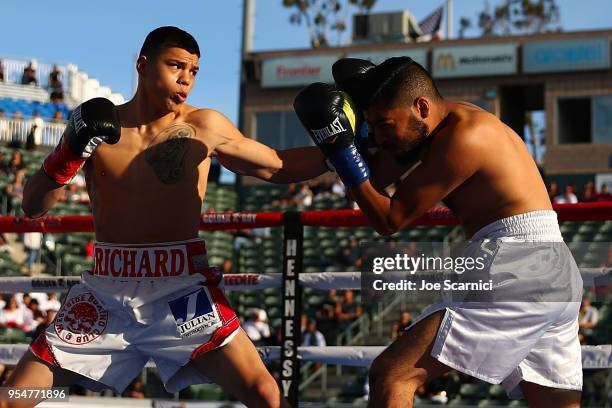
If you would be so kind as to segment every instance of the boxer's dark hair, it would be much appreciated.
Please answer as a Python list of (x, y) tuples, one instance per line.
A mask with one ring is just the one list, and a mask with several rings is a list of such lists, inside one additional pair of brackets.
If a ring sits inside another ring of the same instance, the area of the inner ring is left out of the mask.
[(442, 98), (431, 76), (425, 68), (408, 57), (391, 57), (367, 72), (368, 98), (367, 106), (378, 104), (389, 107), (397, 106), (401, 104), (410, 105), (419, 97), (425, 97), (437, 101), (441, 100)]
[(163, 48), (172, 47), (176, 47), (184, 49), (190, 53), (195, 54), (200, 58), (200, 50), (197, 42), (192, 35), (185, 31), (173, 26), (164, 26), (155, 29), (148, 34), (144, 42), (139, 55), (145, 55), (153, 58), (158, 55)]

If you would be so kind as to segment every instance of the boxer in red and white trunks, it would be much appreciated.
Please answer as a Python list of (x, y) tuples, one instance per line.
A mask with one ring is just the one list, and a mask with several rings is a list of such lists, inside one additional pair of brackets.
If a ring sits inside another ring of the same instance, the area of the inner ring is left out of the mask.
[[(82, 383), (93, 388), (108, 387), (120, 393), (140, 371), (150, 357), (154, 359), (168, 392), (174, 392), (192, 384), (212, 380), (250, 407), (271, 407), (288, 406), (275, 381), (265, 367), (252, 343), (245, 334), (219, 286), (221, 275), (217, 269), (208, 265), (204, 242), (198, 239), (201, 205), (205, 195), (212, 155), (233, 172), (255, 176), (268, 181), (284, 183), (309, 179), (325, 172), (324, 157), (316, 147), (277, 151), (243, 136), (227, 118), (214, 110), (197, 108), (184, 103), (195, 82), (200, 54), (197, 42), (191, 35), (175, 27), (162, 27), (150, 32), (143, 45), (136, 66), (139, 77), (137, 92), (128, 103), (116, 107), (107, 99), (95, 98), (77, 107), (58, 146), (45, 160), (42, 168), (30, 178), (24, 192), (23, 209), (31, 217), (41, 216), (54, 204), (65, 186), (81, 167), (84, 171), (93, 214), (96, 235), (95, 262), (92, 271), (83, 274), (82, 283), (71, 289), (53, 324), (35, 341), (5, 385), (18, 388), (46, 387)], [(38, 401), (28, 401), (18, 406), (32, 406)], [(298, 160), (303, 155), (309, 156), (309, 161)]]
[[(510, 287), (512, 296), (490, 299), (486, 302), (462, 302), (434, 305), (374, 361), (370, 370), (370, 407), (412, 407), (415, 391), (427, 382), (453, 369), (492, 383), (503, 383), (512, 398), (523, 393), (531, 407), (579, 407), (582, 382), (581, 358), (577, 320), (582, 292), (582, 280), (575, 262), (561, 235), (558, 223), (538, 168), (520, 137), (493, 115), (469, 103), (449, 101), (442, 97), (428, 72), (408, 57), (396, 57), (375, 66), (366, 60), (342, 59), (331, 67), (337, 86), (315, 83), (300, 91), (294, 103), (295, 111), (314, 141), (321, 149), (377, 232), (390, 235), (407, 226), (442, 200), (456, 215), (470, 240), (466, 254), (491, 255), (483, 272), (490, 275), (497, 290)], [(384, 188), (395, 182), (397, 189), (393, 196), (387, 195)], [(494, 244), (494, 249), (482, 247), (484, 242)]]

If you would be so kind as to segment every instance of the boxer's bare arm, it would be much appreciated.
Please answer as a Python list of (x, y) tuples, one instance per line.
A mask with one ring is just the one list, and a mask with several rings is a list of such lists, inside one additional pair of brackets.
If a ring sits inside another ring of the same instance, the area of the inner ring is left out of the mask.
[(63, 193), (64, 185), (59, 184), (50, 178), (41, 168), (29, 178), (24, 188), (23, 193), (22, 208), (25, 214), (30, 217), (35, 218), (42, 216), (56, 203)]
[(481, 158), (485, 153), (485, 146), (479, 133), (469, 129), (461, 129), (457, 127), (445, 137), (440, 136), (422, 164), (417, 167), (403, 180), (394, 196), (389, 198), (377, 192), (369, 181), (350, 191), (352, 195), (368, 218), (378, 233), (384, 235), (391, 235), (414, 221), (474, 174), (481, 165)]
[(278, 151), (252, 139), (244, 137), (228, 119), (218, 112), (208, 110), (201, 114), (205, 117), (202, 123), (207, 133), (215, 141), (214, 152), (219, 162), (230, 170), (240, 174), (254, 176), (264, 180), (276, 183), (286, 183), (303, 181), (316, 177), (328, 171), (325, 162), (325, 157), (317, 147), (306, 147)]
[(406, 163), (400, 163), (388, 150), (380, 149), (373, 154), (369, 154), (364, 157), (370, 169), (371, 173), (370, 181), (378, 191), (382, 191), (387, 187), (398, 180), (409, 170), (415, 165), (417, 161)]

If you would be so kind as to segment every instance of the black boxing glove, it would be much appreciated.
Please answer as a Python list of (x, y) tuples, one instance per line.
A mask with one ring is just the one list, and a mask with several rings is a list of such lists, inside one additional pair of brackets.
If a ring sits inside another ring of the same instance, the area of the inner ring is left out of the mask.
[(93, 152), (103, 141), (109, 144), (116, 144), (120, 139), (120, 124), (119, 117), (112, 102), (104, 98), (95, 98), (85, 102), (77, 107), (72, 113), (59, 143), (51, 154), (43, 161), (43, 169), (48, 176), (59, 184), (68, 184)]
[(354, 143), (354, 134), (356, 122), (354, 106), (349, 95), (336, 89), (333, 85), (321, 83), (314, 83), (301, 90), (294, 100), (294, 108), (297, 115), (315, 143), (324, 153), (347, 188), (355, 188), (370, 178), (369, 169)]
[[(337, 88), (349, 94), (358, 107), (362, 109), (367, 100), (367, 88), (364, 84), (365, 78), (365, 74), (377, 65), (368, 60), (355, 58), (343, 58), (332, 64), (332, 72)], [(369, 130), (361, 112), (358, 112), (356, 122), (355, 145), (362, 154), (369, 148), (374, 146), (374, 144), (369, 136)]]
[(358, 106), (362, 107), (364, 102), (368, 102), (362, 99), (367, 95), (363, 95), (364, 88), (363, 83), (365, 75), (370, 69), (375, 68), (375, 64), (368, 60), (353, 58), (342, 58), (334, 63), (332, 66), (332, 74), (337, 87), (341, 91), (347, 92)]

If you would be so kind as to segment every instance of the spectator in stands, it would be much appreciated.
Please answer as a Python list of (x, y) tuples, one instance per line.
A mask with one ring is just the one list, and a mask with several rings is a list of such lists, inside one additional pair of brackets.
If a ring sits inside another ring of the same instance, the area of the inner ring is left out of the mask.
[(55, 104), (60, 104), (64, 102), (64, 95), (63, 90), (53, 90), (50, 94), (50, 101)]
[(90, 239), (84, 246), (84, 258), (93, 260), (94, 256), (94, 250), (95, 244), (93, 239)]
[(359, 258), (360, 252), (359, 243), (356, 237), (350, 237), (348, 247), (344, 248), (340, 248), (338, 256), (338, 260), (342, 265), (347, 267), (350, 266), (356, 266)]
[(260, 309), (254, 309), (250, 316), (250, 319), (242, 326), (247, 335), (255, 345), (260, 346), (266, 344), (267, 340), (270, 336), (270, 330), (269, 325), (267, 321), (267, 314), (264, 310)]
[(303, 313), (302, 313), (300, 317), (300, 335), (302, 336), (305, 332), (307, 328), (308, 320), (309, 322), (309, 317), (307, 314)]
[(9, 140), (10, 138), (10, 132), (7, 117), (6, 119), (6, 114), (4, 111), (4, 109), (0, 109), (0, 140)]
[(7, 167), (7, 171), (12, 174), (16, 175), (19, 170), (24, 169), (25, 169), (25, 163), (24, 165), (23, 160), (22, 153), (18, 150), (14, 150), (12, 154)]
[(33, 334), (33, 332), (40, 324), (44, 324), (46, 319), (46, 315), (41, 309), (39, 303), (37, 299), (31, 299), (30, 303), (28, 304), (28, 308), (32, 313), (33, 320), (32, 325), (31, 332), (28, 334)]
[(59, 90), (61, 92), (63, 88), (61, 80), (61, 72), (58, 67), (57, 65), (54, 65), (51, 72), (49, 73), (48, 82), (48, 87), (50, 91), (57, 91)]
[(30, 130), (26, 139), (26, 150), (32, 151), (36, 149), (42, 142), (42, 135), (44, 126), (44, 122), (41, 116), (39, 111), (35, 111), (34, 116), (30, 123)]
[(405, 330), (412, 324), (411, 314), (407, 311), (403, 311), (400, 315), (400, 319), (392, 322), (391, 327), (390, 339), (393, 341), (397, 339), (401, 335), (405, 334)]
[(23, 122), (23, 114), (19, 111), (15, 111), (11, 119), (13, 125), (12, 134), (10, 134), (10, 140), (7, 146), (11, 148), (18, 149), (22, 148), (22, 141), (25, 135), (24, 127), (22, 126)]
[(51, 120), (51, 123), (64, 123), (65, 121), (62, 111), (58, 109), (58, 110), (55, 111)]
[(598, 309), (592, 306), (590, 296), (586, 294), (583, 298), (578, 320), (579, 324), (579, 338), (582, 343), (588, 340), (588, 337), (592, 335), (594, 327), (596, 326), (599, 320), (599, 313)]
[(390, 342), (386, 344), (389, 344), (395, 341), (399, 336), (399, 321), (394, 321), (391, 323), (390, 332), (389, 338)]
[(208, 182), (217, 183), (218, 185), (220, 177), (221, 173), (221, 166), (217, 159), (214, 157), (212, 157), (209, 171), (208, 176)]
[(313, 204), (312, 203), (314, 195), (308, 186), (308, 184), (302, 184), (298, 193), (296, 196), (296, 200), (298, 205), (304, 207), (308, 207)]
[(308, 319), (308, 323), (307, 323), (305, 332), (302, 335), (302, 346), (326, 346), (326, 340), (324, 336), (317, 328), (317, 321), (314, 319)]
[(597, 195), (597, 201), (612, 201), (612, 196), (609, 191), (608, 185), (605, 183), (603, 184), (602, 184), (600, 192)]
[(571, 184), (567, 184), (564, 189), (564, 193), (555, 197), (553, 202), (556, 204), (567, 204), (569, 203), (574, 204), (578, 202), (578, 200), (575, 194), (575, 189), (573, 185)]
[(43, 308), (45, 312), (53, 311), (56, 312), (60, 309), (61, 305), (60, 301), (58, 300), (57, 295), (56, 293), (50, 292), (52, 293), (47, 293), (47, 299)]
[(65, 201), (68, 203), (89, 203), (89, 197), (86, 191), (81, 188), (75, 183), (70, 183), (68, 188), (64, 190), (65, 194)]
[(22, 77), (21, 84), (26, 85), (32, 85), (37, 86), (38, 82), (36, 78), (36, 74), (37, 64), (36, 60), (31, 60), (29, 64), (24, 68)]
[(222, 273), (225, 274), (231, 274), (235, 273), (234, 264), (232, 259), (230, 258), (224, 258), (223, 262), (222, 263)]
[(557, 181), (552, 180), (549, 184), (548, 190), (548, 194), (551, 202), (555, 201), (554, 200), (559, 194), (558, 184)]
[(343, 297), (341, 301), (336, 304), (336, 316), (340, 323), (340, 330), (343, 330), (351, 324), (354, 321), (360, 317), (363, 313), (362, 307), (354, 300), (354, 294), (353, 290), (346, 290)]
[(10, 137), (9, 123), (5, 115), (5, 111), (2, 109), (0, 109), (0, 140), (8, 140)]
[(27, 307), (19, 307), (16, 294), (12, 294), (5, 306), (0, 312), (0, 328), (18, 328), (23, 330), (27, 330), (31, 327), (32, 321), (32, 313)]
[(325, 299), (321, 303), (315, 313), (315, 314), (319, 329), (330, 342), (331, 345), (335, 344), (335, 339), (337, 335), (337, 329), (338, 321), (335, 313), (337, 300), (337, 291), (334, 289), (329, 290)]
[[(4, 384), (4, 383), (11, 375), (14, 370), (14, 366), (6, 365), (8, 366), (3, 366), (4, 368), (0, 372), (0, 384)], [(0, 408), (8, 407), (8, 403), (5, 405), (0, 405)], [(0, 404), (1, 404), (7, 401), (2, 401), (4, 402), (0, 402)]]
[(5, 74), (4, 64), (2, 60), (0, 60), (0, 82), (4, 82), (6, 81)]
[(346, 193), (345, 192), (345, 187), (343, 183), (341, 182), (340, 178), (336, 176), (334, 183), (332, 185), (331, 190), (332, 194), (334, 194), (340, 197), (345, 197)]
[(412, 324), (412, 320), (411, 315), (408, 311), (403, 311), (401, 314), (399, 324), (399, 331), (398, 335), (400, 335), (404, 334), (405, 330)]
[(282, 194), (278, 200), (273, 200), (271, 204), (274, 206), (293, 205), (295, 204), (295, 197), (297, 193), (297, 187), (295, 183), (287, 184), (285, 192)]
[(39, 324), (37, 326), (34, 330), (31, 336), (34, 339), (36, 339), (53, 321), (57, 313), (57, 310), (50, 309), (48, 310), (47, 310), (44, 316), (44, 320)]
[(596, 193), (593, 180), (586, 183), (582, 192), (580, 195), (579, 201), (582, 202), (592, 202), (596, 201), (597, 197), (596, 198)]
[(123, 397), (130, 398), (141, 399), (145, 399), (145, 392), (144, 385), (140, 377), (136, 377), (132, 382), (127, 388), (123, 394)]
[(10, 215), (16, 212), (18, 208), (15, 208), (18, 204), (23, 198), (23, 191), (25, 183), (25, 176), (26, 172), (25, 168), (19, 168), (15, 173), (14, 180), (6, 187), (5, 192), (8, 198), (7, 203), (7, 211)]
[(27, 264), (27, 272), (30, 276), (32, 273), (32, 267), (39, 259), (41, 252), (42, 239), (43, 237), (40, 232), (26, 232), (23, 236), (23, 240), (26, 251), (28, 253)]
[(18, 293), (18, 299), (17, 297), (18, 303), (21, 302), (20, 307), (29, 307), (30, 303), (32, 300), (32, 296), (28, 293), (24, 293), (22, 294), (21, 295), (21, 300), (19, 299), (19, 295)]
[(8, 173), (7, 162), (6, 164), (4, 152), (0, 151), (0, 175), (7, 175)]
[(312, 193), (313, 197), (319, 195), (323, 195), (326, 193), (325, 184), (320, 181), (320, 180), (316, 178), (306, 181), (306, 184), (311, 193)]
[[(326, 340), (323, 334), (317, 328), (317, 323), (315, 319), (308, 319), (308, 322), (306, 326), (306, 330), (302, 334), (302, 341), (301, 346), (307, 346), (324, 347), (327, 345)], [(312, 370), (313, 372), (319, 369), (323, 365), (319, 362), (315, 362), (312, 366)]]

